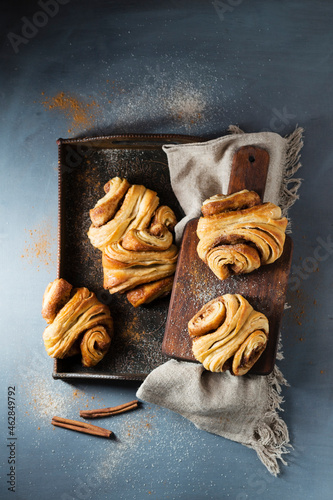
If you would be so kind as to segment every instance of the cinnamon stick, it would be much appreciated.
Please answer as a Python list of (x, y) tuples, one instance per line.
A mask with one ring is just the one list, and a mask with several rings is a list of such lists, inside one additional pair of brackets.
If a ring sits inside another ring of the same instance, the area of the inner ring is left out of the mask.
[(60, 417), (54, 416), (51, 421), (52, 425), (88, 434), (102, 437), (109, 438), (113, 435), (113, 432), (107, 429), (83, 422), (78, 421)]
[(113, 407), (96, 409), (94, 410), (86, 410), (80, 411), (80, 417), (90, 419), (95, 418), (111, 416), (123, 413), (138, 408), (139, 404), (139, 400), (134, 400), (127, 403)]

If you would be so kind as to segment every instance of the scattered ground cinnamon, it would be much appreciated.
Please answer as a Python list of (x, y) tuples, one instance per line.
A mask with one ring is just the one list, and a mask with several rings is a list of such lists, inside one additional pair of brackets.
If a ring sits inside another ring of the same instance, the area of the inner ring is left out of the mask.
[(30, 265), (37, 264), (37, 269), (39, 272), (39, 265), (42, 264), (45, 266), (56, 266), (56, 252), (54, 251), (56, 243), (56, 230), (51, 222), (45, 219), (43, 222), (33, 229), (24, 229), (28, 237), (25, 241), (25, 245), (20, 257), (25, 260)]
[[(290, 302), (292, 314), (293, 318), (298, 325), (302, 327), (302, 322), (306, 314), (307, 304), (309, 302), (309, 298), (302, 289), (297, 289), (295, 293), (288, 298), (288, 302)], [(300, 340), (304, 340), (301, 337)]]
[(154, 420), (156, 416), (156, 415), (147, 414), (143, 414), (142, 418), (138, 420), (130, 419), (132, 420), (128, 421), (127, 428), (127, 436), (130, 438), (135, 439), (137, 435), (145, 433), (151, 433), (154, 427)]
[(188, 129), (204, 119), (204, 114), (206, 106), (206, 101), (202, 92), (198, 89), (194, 88), (188, 84), (178, 82), (167, 97), (164, 103), (166, 109), (176, 121), (184, 123)]
[[(100, 105), (93, 99), (89, 102), (82, 100), (75, 96), (62, 92), (60, 92), (52, 97), (47, 97), (42, 100), (42, 103), (46, 109), (61, 111), (71, 122), (71, 126), (68, 130), (69, 134), (73, 130), (80, 130), (90, 128), (94, 126), (99, 112)], [(43, 91), (41, 95), (44, 95)]]
[(139, 342), (142, 337), (146, 334), (145, 330), (138, 331), (137, 325), (140, 323), (140, 316), (142, 311), (132, 309), (130, 312), (131, 313), (130, 317), (129, 314), (125, 319), (126, 323), (124, 326), (122, 335), (125, 342), (131, 343), (131, 342), (135, 343)]

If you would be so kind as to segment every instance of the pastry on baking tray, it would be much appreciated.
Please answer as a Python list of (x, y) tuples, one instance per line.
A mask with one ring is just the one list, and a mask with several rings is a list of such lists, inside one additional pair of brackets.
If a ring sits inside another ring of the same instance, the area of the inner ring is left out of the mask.
[(174, 276), (170, 276), (147, 284), (141, 285), (131, 290), (126, 294), (127, 298), (131, 304), (135, 307), (137, 307), (143, 304), (151, 302), (157, 298), (166, 296), (171, 292), (174, 280)]
[(178, 250), (176, 246), (172, 245), (166, 250), (137, 251), (131, 250), (127, 250), (122, 246), (122, 242), (117, 242), (110, 245), (103, 250), (102, 262), (104, 273), (104, 281), (103, 285), (105, 289), (108, 289), (111, 294), (118, 292), (125, 292), (139, 285), (156, 281), (174, 274), (178, 255)]
[(254, 310), (247, 300), (239, 294), (227, 294), (212, 300), (205, 304), (195, 316), (188, 322), (188, 329), (193, 341), (192, 350), (195, 357), (208, 370), (214, 372), (222, 372), (228, 369), (237, 376), (246, 374), (260, 357), (267, 345), (269, 330), (268, 320), (265, 315)]
[(98, 362), (102, 360), (109, 348), (110, 347), (111, 339), (106, 327), (102, 325), (98, 325), (91, 328), (84, 333), (82, 339), (80, 343), (80, 347), (82, 358), (82, 362), (83, 366), (91, 367), (95, 366)]
[(162, 284), (161, 280), (171, 277), (175, 271), (178, 254), (178, 250), (173, 242), (174, 238), (172, 232), (177, 222), (174, 212), (167, 206), (159, 206), (158, 194), (142, 185), (130, 185), (127, 180), (116, 177), (108, 181), (104, 189), (108, 193), (95, 206), (90, 212), (92, 223), (88, 232), (88, 236), (92, 244), (102, 251), (102, 263), (104, 275), (104, 288), (109, 290), (111, 294), (119, 292), (124, 293), (136, 288), (136, 292), (129, 296), (129, 301), (136, 306), (147, 303), (170, 292), (172, 280)]
[[(44, 331), (43, 338), (47, 354), (54, 358), (65, 358), (81, 352), (83, 365), (89, 367), (96, 365), (104, 356), (109, 348), (113, 331), (113, 321), (108, 307), (100, 302), (94, 294), (84, 287), (75, 289), (63, 279), (57, 279), (48, 285), (44, 294), (42, 314), (49, 324)], [(69, 291), (65, 299), (61, 292), (65, 289)], [(49, 315), (47, 311), (53, 311)]]
[(131, 229), (143, 229), (147, 228), (159, 204), (159, 199), (154, 191), (147, 189), (141, 185), (132, 185), (127, 191), (120, 207), (111, 219), (101, 226), (96, 227), (94, 223), (89, 227), (88, 236), (93, 246), (102, 250), (108, 245), (119, 240)]
[(98, 227), (102, 225), (106, 222), (110, 220), (117, 210), (120, 202), (130, 186), (126, 179), (122, 179), (118, 177), (115, 177), (105, 184), (104, 189), (106, 195), (97, 202), (94, 208), (90, 210), (90, 217), (95, 227)]
[(45, 320), (49, 324), (53, 322), (59, 310), (68, 302), (72, 288), (72, 285), (65, 280), (61, 278), (49, 283), (46, 289), (43, 296), (42, 309), (42, 315)]
[[(151, 234), (150, 228), (141, 230), (139, 229), (132, 229), (126, 233), (122, 240), (122, 245), (124, 249), (134, 251), (161, 251), (166, 250), (170, 248), (173, 242), (173, 236), (167, 228), (166, 226), (159, 224), (159, 232), (155, 234)], [(154, 228), (158, 226), (155, 224)]]
[(175, 215), (171, 208), (165, 205), (161, 205), (163, 206), (159, 206), (155, 213), (154, 217), (151, 223), (150, 230), (152, 234), (158, 233), (160, 225), (167, 227), (169, 231), (173, 231), (174, 228), (177, 223), (177, 220)]
[(263, 265), (270, 264), (277, 260), (281, 255), (284, 247), (287, 219), (281, 216), (281, 209), (273, 203), (262, 203), (256, 192), (244, 190), (227, 196), (221, 195), (214, 196), (203, 203), (202, 210), (203, 216), (199, 220), (197, 228), (197, 234), (200, 240), (197, 247), (198, 255), (210, 268), (219, 279), (223, 280), (234, 274), (249, 273)]

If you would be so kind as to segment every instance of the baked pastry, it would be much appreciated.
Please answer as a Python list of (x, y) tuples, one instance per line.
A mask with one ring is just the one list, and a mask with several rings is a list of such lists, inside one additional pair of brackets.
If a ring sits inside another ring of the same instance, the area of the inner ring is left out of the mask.
[(90, 367), (95, 366), (98, 362), (102, 360), (106, 353), (109, 349), (111, 341), (111, 338), (106, 329), (103, 325), (99, 325), (101, 326), (96, 326), (90, 329), (85, 332), (80, 343), (80, 347), (82, 358), (82, 362), (83, 366)]
[(136, 306), (149, 302), (162, 295), (169, 294), (171, 281), (165, 282), (161, 286), (161, 281), (173, 275), (175, 271), (178, 254), (178, 249), (173, 243), (173, 229), (177, 222), (174, 212), (167, 206), (159, 206), (159, 199), (157, 193), (141, 185), (131, 185), (124, 179), (117, 177), (110, 180), (104, 188), (107, 193), (95, 206), (90, 212), (92, 223), (88, 232), (88, 236), (92, 244), (102, 251), (102, 263), (104, 275), (104, 288), (109, 290), (111, 294), (119, 292), (123, 293), (138, 287), (150, 284), (144, 288), (138, 289), (135, 294), (130, 296), (130, 303), (135, 302)]
[(94, 208), (90, 210), (90, 217), (95, 227), (99, 227), (111, 219), (117, 210), (119, 204), (121, 200), (127, 191), (130, 186), (127, 180), (115, 177), (105, 184), (104, 189), (106, 195), (97, 202)]
[(174, 274), (178, 256), (178, 250), (176, 246), (172, 244), (167, 250), (159, 251), (138, 251), (126, 250), (122, 245), (122, 241), (111, 244), (103, 250), (102, 262), (104, 273), (104, 281), (103, 285), (105, 289), (108, 289), (111, 294), (118, 292), (125, 292), (139, 285), (156, 281)]
[(130, 291), (126, 295), (128, 300), (135, 308), (143, 304), (146, 304), (151, 302), (157, 298), (161, 298), (167, 295), (171, 292), (174, 280), (174, 276), (169, 276), (169, 277), (158, 280), (151, 283), (145, 284), (137, 287)]
[[(113, 332), (113, 321), (108, 307), (100, 302), (94, 293), (84, 287), (72, 290), (72, 295), (68, 295), (67, 300), (60, 308), (57, 294), (55, 294), (54, 304), (57, 311), (55, 316), (47, 315), (47, 321), (51, 324), (44, 330), (43, 337), (46, 350), (49, 356), (56, 358), (64, 358), (81, 352), (83, 365), (89, 367), (93, 366), (101, 360), (109, 349)], [(52, 310), (52, 301), (50, 298), (50, 290), (59, 290), (67, 285), (67, 289), (72, 289), (71, 285), (63, 279), (57, 279), (48, 285), (43, 298), (43, 304), (47, 302), (49, 309)]]
[(53, 322), (59, 310), (68, 302), (72, 288), (72, 285), (65, 280), (61, 278), (49, 283), (46, 289), (43, 296), (42, 309), (42, 315), (45, 320), (49, 324)]
[(175, 215), (171, 208), (165, 205), (161, 205), (163, 206), (159, 206), (155, 213), (154, 217), (152, 221), (150, 230), (153, 235), (158, 229), (159, 225), (166, 226), (169, 231), (173, 231), (174, 228), (177, 223), (177, 220)]
[(188, 326), (189, 333), (193, 340), (192, 349), (194, 356), (208, 370), (214, 372), (222, 372), (228, 369), (237, 376), (246, 374), (260, 357), (267, 345), (269, 330), (268, 318), (262, 313), (255, 311), (246, 299), (238, 294), (226, 294), (210, 301), (204, 305), (196, 315), (189, 321)]
[(153, 226), (155, 234), (152, 234), (150, 230), (146, 229), (141, 230), (137, 229), (132, 229), (126, 233), (122, 240), (122, 244), (123, 248), (127, 250), (138, 251), (162, 251), (166, 250), (170, 248), (173, 242), (173, 237), (167, 227), (160, 224)]
[(197, 247), (198, 255), (210, 268), (219, 279), (223, 280), (234, 274), (249, 273), (263, 265), (272, 263), (280, 257), (284, 247), (287, 219), (281, 216), (281, 209), (273, 203), (261, 203), (260, 198), (255, 192), (245, 190), (227, 196), (216, 195), (204, 202), (202, 208), (203, 217), (198, 220), (197, 233), (200, 240)]
[(88, 232), (88, 236), (93, 246), (102, 250), (108, 245), (121, 239), (128, 230), (133, 229), (145, 229), (149, 224), (159, 203), (159, 199), (154, 191), (147, 189), (141, 185), (132, 185), (128, 190), (122, 203), (119, 209), (115, 214), (113, 218), (103, 225), (96, 227), (93, 222)]

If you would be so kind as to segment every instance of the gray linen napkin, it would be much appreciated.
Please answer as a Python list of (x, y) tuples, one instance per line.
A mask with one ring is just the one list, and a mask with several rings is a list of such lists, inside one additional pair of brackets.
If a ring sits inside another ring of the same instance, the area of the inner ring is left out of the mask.
[[(212, 373), (205, 370), (201, 364), (171, 360), (151, 372), (137, 391), (137, 397), (144, 401), (165, 407), (191, 420), (198, 428), (238, 442), (254, 449), (265, 466), (275, 477), (279, 472), (278, 458), (286, 465), (282, 455), (288, 452), (289, 438), (287, 426), (277, 413), (283, 400), (281, 396), (281, 386), (288, 384), (279, 370), (275, 365), (273, 372), (267, 376), (246, 375), (241, 377), (232, 376), (229, 372), (221, 373)], [(280, 205), (286, 216), (288, 209), (298, 197), (297, 192), (302, 180), (293, 178), (294, 174), (300, 166), (300, 151), (303, 144), (302, 139), (303, 129), (297, 128), (290, 136), (283, 138), (278, 134), (269, 132), (245, 134), (238, 127), (233, 126), (229, 127), (230, 134), (208, 142), (179, 145), (167, 145), (163, 147), (168, 157), (172, 187), (186, 215), (176, 227), (176, 236), (179, 242), (186, 222), (190, 219), (199, 216), (202, 202), (209, 197), (218, 193), (227, 193), (233, 155), (238, 148), (247, 145), (255, 145), (263, 147), (269, 152), (270, 160), (264, 199)], [(282, 357), (279, 351), (277, 359)]]

